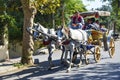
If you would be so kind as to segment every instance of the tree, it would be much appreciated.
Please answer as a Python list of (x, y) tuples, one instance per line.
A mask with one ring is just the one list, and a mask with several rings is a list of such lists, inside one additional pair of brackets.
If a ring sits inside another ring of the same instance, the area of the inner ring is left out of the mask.
[(68, 24), (70, 19), (70, 16), (73, 15), (74, 12), (77, 11), (81, 12), (86, 11), (85, 7), (82, 2), (82, 0), (61, 0), (61, 4), (59, 8), (58, 10), (57, 8), (57, 12), (58, 12), (56, 16), (60, 18), (59, 19), (55, 20), (59, 22), (58, 25), (61, 25), (62, 22), (62, 25)]
[(9, 29), (12, 27), (14, 27), (16, 22), (14, 18), (10, 15), (7, 13), (8, 8), (7, 3), (8, 2), (4, 0), (0, 0), (0, 4), (1, 2), (0, 7), (0, 44), (2, 47), (3, 45), (5, 49), (6, 49), (4, 53), (5, 55), (6, 53), (6, 59), (9, 60), (9, 54), (8, 49), (8, 45), (9, 39), (8, 41), (9, 36), (8, 32), (9, 34)]
[[(22, 26), (21, 28), (23, 19), (23, 14), (21, 10), (22, 10), (20, 6), (21, 6), (20, 0), (0, 0), (0, 4), (1, 2), (0, 7), (0, 16), (3, 16), (1, 17), (0, 18), (4, 18), (5, 19), (6, 17), (8, 22), (7, 25), (8, 23), (11, 25), (8, 25), (8, 32), (9, 36), (8, 34), (9, 39), (9, 43), (11, 43), (12, 41), (12, 43), (17, 41), (21, 41), (22, 39)], [(8, 21), (9, 19), (8, 18), (11, 18), (13, 20)], [(3, 24), (2, 22), (1, 24)]]
[(42, 13), (49, 13), (47, 14), (52, 13), (54, 13), (56, 8), (59, 6), (60, 1), (58, 0), (21, 0), (23, 11), (24, 15), (24, 19), (23, 32), (23, 42), (22, 46), (23, 44), (22, 54), (21, 63), (25, 64), (29, 64), (30, 65), (34, 64), (33, 62), (32, 55), (34, 48), (33, 49), (34, 42), (33, 44), (32, 36), (29, 35), (26, 30), (27, 27), (32, 27), (33, 25), (34, 19), (37, 12), (37, 10), (41, 12)]
[[(112, 16), (114, 17), (113, 22), (114, 20), (114, 33), (117, 31), (115, 30), (120, 30), (120, 16), (119, 18), (120, 12), (120, 0), (101, 0), (104, 2), (105, 1), (109, 1), (110, 4), (112, 8)], [(118, 29), (116, 29), (116, 28), (117, 28)]]
[[(120, 12), (120, 0), (112, 0), (111, 3), (113, 10), (114, 13), (113, 14), (115, 15), (114, 26), (114, 34), (118, 28), (120, 31), (120, 22), (119, 24), (120, 18), (119, 16)], [(116, 28), (117, 28), (117, 29), (116, 30)]]
[(29, 35), (26, 30), (27, 27), (32, 27), (33, 25), (34, 18), (36, 13), (36, 9), (29, 0), (21, 0), (23, 10), (24, 16), (23, 32), (23, 42), (22, 46), (23, 46), (22, 50), (22, 54), (21, 63), (25, 64), (29, 64), (32, 65), (33, 63), (32, 55), (34, 48), (33, 49), (34, 42), (33, 44), (32, 36)]

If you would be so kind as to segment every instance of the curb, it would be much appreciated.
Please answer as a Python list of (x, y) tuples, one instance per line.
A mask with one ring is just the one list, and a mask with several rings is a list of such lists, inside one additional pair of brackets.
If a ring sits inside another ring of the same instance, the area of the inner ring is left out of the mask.
[(0, 74), (4, 74), (12, 71), (20, 69), (17, 67), (15, 67), (11, 65), (12, 66), (6, 66), (0, 67)]
[(12, 71), (20, 69), (18, 67), (14, 66), (14, 63), (16, 63), (20, 62), (19, 58), (15, 58), (17, 59), (11, 59), (8, 61), (0, 62), (0, 74), (2, 74), (7, 73)]

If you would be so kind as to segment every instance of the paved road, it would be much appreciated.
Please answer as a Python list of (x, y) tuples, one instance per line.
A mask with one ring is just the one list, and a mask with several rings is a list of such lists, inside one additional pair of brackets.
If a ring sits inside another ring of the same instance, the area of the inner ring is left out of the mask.
[(55, 51), (55, 53), (53, 55), (54, 60), (53, 61), (55, 64), (55, 68), (54, 66), (53, 70), (47, 70), (48, 64), (47, 59), (48, 55), (40, 55), (34, 56), (34, 59), (38, 59), (39, 60), (39, 64), (37, 66), (33, 66), (27, 69), (23, 70), (19, 72), (13, 72), (5, 74), (0, 76), (0, 80), (120, 80), (120, 40), (115, 42), (116, 49), (115, 54), (113, 58), (110, 58), (108, 52), (101, 51), (102, 57), (101, 55), (101, 59), (99, 63), (95, 63), (93, 59), (92, 60), (92, 56), (89, 57), (91, 57), (90, 62), (90, 64), (88, 65), (83, 64), (80, 68), (76, 67), (73, 67), (71, 72), (70, 73), (66, 73), (66, 67), (64, 67), (64, 66), (60, 64), (60, 55), (61, 55), (60, 51)]

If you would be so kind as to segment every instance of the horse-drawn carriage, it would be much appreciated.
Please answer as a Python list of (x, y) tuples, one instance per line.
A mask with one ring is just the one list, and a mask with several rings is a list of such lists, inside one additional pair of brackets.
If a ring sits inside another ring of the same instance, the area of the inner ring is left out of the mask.
[[(100, 59), (100, 48), (102, 45), (103, 42), (104, 48), (105, 50), (109, 52), (111, 58), (112, 57), (113, 57), (115, 49), (114, 39), (113, 39), (111, 35), (112, 35), (113, 30), (108, 30), (108, 32), (104, 32), (100, 31), (92, 30), (87, 31), (79, 29), (79, 30), (68, 29), (64, 29), (66, 28), (64, 27), (57, 31), (53, 31), (58, 33), (57, 36), (54, 32), (54, 34), (49, 32), (51, 30), (49, 29), (48, 29), (39, 24), (34, 24), (34, 26), (32, 28), (28, 27), (27, 30), (34, 38), (34, 35), (36, 38), (36, 34), (35, 36), (34, 34), (34, 33), (38, 34), (37, 36), (40, 37), (38, 36), (43, 35), (43, 39), (47, 39), (48, 41), (50, 40), (49, 44), (48, 45), (49, 57), (48, 55), (49, 66), (50, 64), (49, 69), (51, 69), (53, 65), (52, 60), (52, 55), (55, 48), (53, 47), (56, 45), (58, 45), (58, 42), (61, 41), (60, 44), (61, 46), (61, 43), (64, 47), (64, 49), (62, 51), (61, 61), (63, 59), (63, 55), (65, 55), (64, 59), (67, 61), (67, 59), (68, 49), (70, 52), (70, 56), (69, 63), (68, 61), (69, 66), (67, 70), (68, 73), (71, 69), (72, 64), (73, 66), (72, 61), (76, 60), (75, 59), (75, 54), (74, 56), (75, 51), (79, 51), (78, 52), (80, 55), (80, 62), (78, 64), (79, 67), (81, 64), (82, 55), (84, 55), (86, 62), (87, 63), (88, 63), (88, 59), (87, 57), (89, 53), (92, 53), (94, 56), (95, 61), (98, 62)], [(85, 18), (87, 16), (96, 16), (94, 17), (103, 16), (109, 16), (110, 14), (109, 12), (101, 11), (97, 11), (93, 12), (84, 12), (80, 14)], [(89, 38), (88, 37), (87, 32), (90, 32), (92, 37), (92, 38), (87, 39)], [(31, 32), (32, 30), (32, 34)], [(67, 44), (66, 42), (67, 40)]]
[[(86, 58), (88, 53), (93, 53), (94, 55), (95, 60), (97, 63), (100, 59), (100, 48), (103, 47), (104, 49), (104, 51), (108, 51), (111, 58), (113, 57), (115, 50), (115, 45), (114, 40), (112, 36), (113, 32), (113, 30), (109, 30), (107, 29), (106, 31), (98, 30), (90, 29), (86, 31), (92, 34), (91, 35), (89, 39), (88, 38), (88, 43), (92, 44), (90, 46), (89, 44), (85, 46), (88, 47), (86, 52), (85, 55), (86, 53)], [(89, 12), (84, 12), (80, 14), (85, 18), (89, 16), (90, 17), (98, 18), (100, 16), (110, 16), (110, 12), (104, 11), (93, 11)], [(94, 51), (91, 51), (91, 48), (94, 48)], [(94, 47), (89, 47), (92, 45)]]

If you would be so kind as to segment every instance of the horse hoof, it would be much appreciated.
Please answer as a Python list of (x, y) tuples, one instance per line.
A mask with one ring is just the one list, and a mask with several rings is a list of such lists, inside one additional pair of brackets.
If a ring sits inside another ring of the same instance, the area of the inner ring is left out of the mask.
[(80, 63), (76, 65), (79, 67), (82, 65), (82, 62), (81, 61)]
[(53, 65), (52, 63), (51, 67), (55, 67), (54, 63)]
[(86, 64), (87, 65), (90, 63), (87, 61)]
[(89, 63), (86, 63), (87, 66)]
[(51, 66), (50, 68), (49, 66), (48, 70), (52, 70)]
[(76, 64), (72, 63), (74, 64), (71, 64), (71, 67), (76, 67)]
[(71, 71), (67, 70), (66, 73), (69, 73)]
[(78, 64), (77, 67), (80, 67), (81, 64)]

